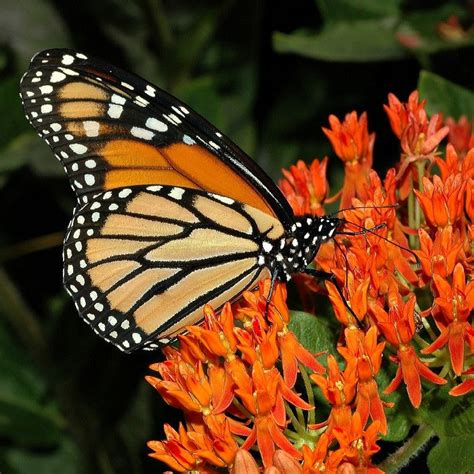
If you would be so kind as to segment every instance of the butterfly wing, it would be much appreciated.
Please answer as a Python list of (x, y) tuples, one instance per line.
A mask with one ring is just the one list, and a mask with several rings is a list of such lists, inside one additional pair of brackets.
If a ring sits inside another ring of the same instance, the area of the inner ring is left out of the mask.
[(74, 190), (83, 203), (99, 192), (135, 185), (158, 184), (201, 190), (228, 197), (249, 205), (279, 219), (286, 227), (294, 224), (291, 209), (278, 188), (260, 167), (232, 142), (202, 117), (175, 98), (140, 78), (99, 60), (71, 50), (55, 49), (39, 53), (33, 58), (29, 70), (21, 80), (21, 95), (26, 115), (41, 137), (49, 144), (58, 160), (62, 163)]
[(270, 276), (262, 255), (262, 240), (278, 246), (285, 233), (280, 221), (256, 209), (224, 197), (195, 190), (166, 186), (137, 186), (100, 193), (77, 210), (70, 225), (64, 246), (65, 273), (64, 282), (81, 315), (100, 336), (127, 352), (143, 347), (155, 348), (157, 339), (166, 342), (182, 330), (184, 326), (193, 324), (202, 319), (202, 307), (207, 303), (218, 309), (227, 301), (234, 299), (261, 279)]

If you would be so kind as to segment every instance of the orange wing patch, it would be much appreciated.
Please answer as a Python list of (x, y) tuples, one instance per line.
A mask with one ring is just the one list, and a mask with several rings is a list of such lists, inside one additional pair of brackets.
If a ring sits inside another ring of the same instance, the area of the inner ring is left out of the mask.
[(105, 175), (104, 189), (112, 189), (136, 185), (161, 184), (201, 190), (228, 197), (258, 209), (267, 214), (274, 216), (274, 212), (258, 192), (237, 173), (202, 146), (196, 144), (192, 145), (181, 143), (175, 144), (162, 148), (158, 148), (148, 144), (132, 140), (113, 140), (106, 144), (99, 153), (108, 165), (108, 170)]

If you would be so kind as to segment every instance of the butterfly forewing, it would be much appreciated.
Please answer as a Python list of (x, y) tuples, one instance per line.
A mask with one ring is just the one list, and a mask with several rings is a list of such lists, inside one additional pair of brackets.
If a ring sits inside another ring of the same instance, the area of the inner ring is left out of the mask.
[(80, 53), (68, 50), (48, 50), (35, 56), (21, 83), (21, 93), (26, 115), (39, 134), (51, 147), (55, 155), (63, 165), (77, 195), (85, 202), (94, 194), (102, 191), (136, 185), (159, 184), (201, 190), (229, 197), (276, 217), (288, 226), (292, 224), (292, 213), (284, 197), (268, 176), (242, 151), (201, 116), (172, 96), (136, 76)]
[(64, 282), (83, 318), (103, 337), (125, 351), (132, 351), (147, 344), (153, 349), (155, 339), (169, 340), (185, 326), (201, 321), (203, 304), (209, 303), (217, 308), (255, 285), (257, 281), (269, 275), (261, 260), (262, 234), (269, 241), (278, 242), (285, 232), (279, 221), (256, 209), (233, 201), (229, 198), (188, 189), (166, 186), (139, 186), (103, 192), (77, 210), (69, 228), (64, 247), (65, 268)]

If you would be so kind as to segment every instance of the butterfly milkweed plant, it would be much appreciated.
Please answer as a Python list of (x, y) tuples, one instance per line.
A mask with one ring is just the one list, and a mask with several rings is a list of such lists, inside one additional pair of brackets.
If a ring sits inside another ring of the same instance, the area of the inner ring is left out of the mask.
[(467, 395), (474, 390), (474, 330), (471, 323), (474, 304), (473, 259), (474, 223), (474, 136), (467, 118), (456, 121), (438, 114), (428, 117), (425, 103), (415, 90), (404, 103), (391, 93), (384, 108), (394, 134), (400, 141), (400, 162), (383, 176), (372, 169), (375, 134), (369, 132), (367, 115), (351, 112), (341, 120), (331, 114), (325, 133), (335, 154), (344, 164), (345, 174), (342, 188), (330, 196), (326, 173), (329, 157), (306, 164), (301, 161), (283, 172), (280, 186), (296, 215), (327, 215), (326, 206), (337, 201), (348, 232), (322, 245), (313, 264), (316, 269), (334, 274), (334, 280), (323, 285), (305, 274), (294, 279), (303, 312), (288, 309), (286, 284), (277, 282), (267, 308), (270, 280), (262, 282), (256, 290), (246, 292), (238, 303), (227, 303), (220, 313), (206, 305), (203, 326), (187, 327), (187, 334), (179, 336), (178, 345), (163, 348), (166, 360), (152, 365), (148, 381), (169, 405), (183, 411), (185, 421), (177, 426), (164, 425), (165, 440), (149, 442), (150, 456), (168, 465), (171, 472), (204, 473), (368, 473), (397, 472), (429, 444), (431, 461), (469, 455), (470, 432), (464, 429), (474, 418)]

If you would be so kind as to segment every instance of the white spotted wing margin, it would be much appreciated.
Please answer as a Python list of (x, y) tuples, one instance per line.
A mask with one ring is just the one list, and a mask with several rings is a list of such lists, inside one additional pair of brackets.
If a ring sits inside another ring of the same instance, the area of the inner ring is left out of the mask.
[(64, 284), (82, 317), (101, 337), (129, 353), (139, 348), (155, 349), (159, 341), (167, 342), (188, 325), (195, 324), (202, 320), (202, 307), (208, 303), (218, 310), (227, 301), (235, 300), (242, 292), (255, 286), (258, 281), (270, 275), (266, 265), (262, 239), (277, 246), (285, 232), (280, 222), (258, 210), (225, 197), (194, 190), (160, 185), (154, 186), (138, 186), (108, 191), (97, 195), (88, 203), (76, 210), (64, 242)]

